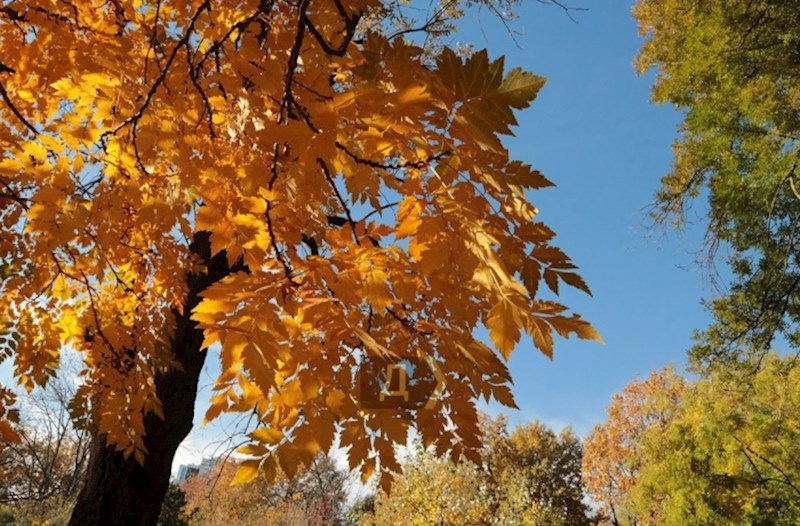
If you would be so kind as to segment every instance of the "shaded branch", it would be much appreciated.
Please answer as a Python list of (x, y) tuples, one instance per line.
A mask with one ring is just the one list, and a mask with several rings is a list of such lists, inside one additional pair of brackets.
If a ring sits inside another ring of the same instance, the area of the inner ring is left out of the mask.
[(356, 224), (352, 217), (351, 212), (339, 190), (336, 186), (328, 166), (322, 158), (317, 158), (317, 161), (321, 168), (328, 182), (332, 188), (337, 198), (345, 213), (352, 232), (352, 235), (356, 245), (360, 245), (356, 230)]
[[(10, 99), (6, 90), (2, 83), (0, 83), (0, 96), (11, 111), (18, 120), (28, 129), (35, 135), (38, 135), (38, 132), (32, 124), (28, 121), (25, 118), (19, 111)], [(4, 68), (9, 69), (7, 66), (3, 66)]]

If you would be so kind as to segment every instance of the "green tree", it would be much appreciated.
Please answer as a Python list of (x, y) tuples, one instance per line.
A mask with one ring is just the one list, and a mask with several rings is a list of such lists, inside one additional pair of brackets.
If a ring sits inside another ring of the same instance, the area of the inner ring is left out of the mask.
[(569, 427), (557, 434), (537, 421), (528, 424), (516, 426), (510, 434), (502, 433), (489, 441), (488, 468), (494, 480), (496, 499), (493, 524), (504, 525), (519, 525), (585, 526), (589, 524), (590, 512), (583, 500), (585, 492), (581, 478), (582, 446), (580, 441)]
[(697, 197), (707, 202), (709, 261), (715, 261), (718, 247), (726, 248), (725, 259), (733, 274), (731, 285), (709, 304), (717, 322), (700, 336), (692, 355), (696, 364), (702, 365), (765, 352), (777, 334), (782, 334), (796, 347), (800, 342), (800, 301), (800, 200), (798, 163), (800, 156), (800, 71), (797, 52), (800, 45), (800, 3), (790, 0), (638, 0), (634, 10), (641, 34), (647, 38), (635, 63), (640, 73), (653, 67), (657, 74), (651, 97), (658, 103), (672, 103), (685, 114), (674, 149), (673, 170), (663, 178), (654, 214), (659, 220), (673, 220), (677, 225), (692, 219), (689, 206)]
[(780, 358), (776, 353), (763, 354), (761, 367), (754, 372), (732, 368), (718, 369), (696, 382), (688, 382), (668, 371), (629, 384), (609, 407), (609, 420), (594, 429), (586, 441), (583, 472), (590, 495), (601, 506), (602, 524), (617, 526), (788, 526), (800, 523), (800, 407), (800, 363), (793, 357)]
[(579, 440), (569, 428), (557, 434), (537, 421), (517, 427), (509, 434), (504, 417), (493, 420), (483, 418), (484, 461), (481, 467), (466, 461), (456, 464), (438, 458), (433, 451), (418, 447), (404, 465), (404, 474), (392, 490), (391, 495), (379, 494), (375, 502), (375, 512), (362, 518), (361, 525), (380, 526), (398, 524), (474, 525), (583, 526), (590, 524), (590, 512), (584, 501), (584, 490), (580, 475), (582, 448)]
[(184, 512), (184, 508), (186, 504), (186, 496), (182, 489), (176, 484), (170, 483), (168, 487), (166, 495), (163, 502), (158, 520), (157, 526), (188, 526), (188, 519)]
[(490, 484), (487, 474), (470, 462), (463, 460), (455, 464), (447, 460), (438, 458), (435, 451), (428, 450), (417, 444), (403, 465), (403, 474), (392, 487), (391, 494), (380, 492), (374, 502), (374, 512), (366, 514), (360, 521), (361, 526), (392, 526), (398, 524), (406, 524), (410, 526), (445, 525), (475, 526), (489, 523), (492, 507), (492, 496), (489, 488)]
[(764, 356), (762, 367), (752, 375), (713, 374), (689, 388), (674, 417), (665, 428), (651, 428), (642, 435), (640, 442), (643, 459), (635, 485), (631, 488), (629, 501), (637, 517), (653, 517), (652, 521), (639, 523), (666, 526), (700, 525), (789, 526), (800, 525), (800, 367), (795, 357), (783, 358), (771, 353)]

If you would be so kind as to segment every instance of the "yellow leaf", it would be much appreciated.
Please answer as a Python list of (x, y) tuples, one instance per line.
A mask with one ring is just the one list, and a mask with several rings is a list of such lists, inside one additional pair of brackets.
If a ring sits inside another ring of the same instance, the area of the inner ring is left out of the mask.
[(520, 328), (521, 322), (518, 308), (514, 305), (507, 298), (503, 298), (495, 304), (490, 311), (486, 322), (486, 326), (489, 330), (490, 339), (501, 353), (507, 360), (520, 338)]
[(259, 475), (259, 468), (260, 460), (254, 459), (249, 459), (240, 463), (237, 469), (236, 473), (229, 485), (233, 486), (253, 481)]
[(393, 297), (388, 282), (389, 277), (383, 270), (373, 268), (365, 273), (362, 283), (363, 296), (369, 304), (379, 312), (393, 303)]
[(281, 441), (284, 437), (283, 431), (267, 426), (259, 427), (247, 435), (258, 442), (266, 443), (274, 445)]

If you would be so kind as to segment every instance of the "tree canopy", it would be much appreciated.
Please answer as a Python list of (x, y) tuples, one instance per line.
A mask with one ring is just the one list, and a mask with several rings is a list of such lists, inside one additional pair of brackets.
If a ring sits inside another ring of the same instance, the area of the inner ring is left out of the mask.
[(589, 526), (593, 518), (587, 505), (581, 475), (582, 445), (569, 427), (557, 434), (537, 421), (519, 425), (509, 433), (505, 417), (495, 419), (482, 418), (484, 446), (484, 463), (480, 466), (463, 461), (456, 464), (436, 457), (435, 451), (422, 449), (419, 444), (405, 461), (404, 472), (390, 494), (380, 493), (375, 500), (373, 512), (365, 514), (360, 521), (361, 525), (378, 526), (400, 524), (424, 525), (431, 524), (487, 525), (506, 526), (514, 525)]
[[(619, 526), (639, 525), (676, 526), (687, 524), (720, 525), (791, 525), (800, 520), (800, 488), (797, 458), (800, 441), (800, 368), (795, 358), (770, 353), (764, 356), (761, 368), (744, 382), (740, 375), (717, 371), (695, 382), (680, 379), (674, 374), (654, 373), (648, 380), (631, 382), (612, 402), (607, 421), (595, 429), (586, 442), (583, 472), (590, 495), (603, 506), (604, 524)], [(626, 430), (625, 422), (636, 422), (632, 432)]]
[(796, 179), (800, 144), (800, 74), (796, 54), (800, 39), (800, 5), (794, 1), (745, 0), (639, 0), (634, 9), (641, 34), (647, 38), (635, 63), (640, 73), (653, 68), (657, 74), (651, 97), (658, 103), (672, 103), (685, 112), (679, 136), (674, 145), (673, 170), (663, 178), (655, 209), (656, 218), (682, 222), (695, 219), (689, 206), (697, 197), (704, 201), (699, 214), (707, 221), (709, 254), (713, 257), (719, 247), (734, 277), (731, 284), (723, 283), (720, 297), (710, 304), (717, 322), (702, 334), (692, 356), (699, 365), (768, 351), (776, 335), (784, 335), (795, 347), (798, 343), (797, 322), (800, 318), (796, 293), (800, 278), (797, 223), (800, 218), (800, 193)]
[[(352, 466), (368, 477), (378, 468), (386, 484), (398, 468), (393, 445), (405, 443), (409, 428), (417, 427), (426, 446), (478, 461), (480, 445), (475, 399), (483, 397), (513, 406), (506, 360), (524, 331), (543, 354), (553, 355), (553, 334), (600, 340), (592, 326), (542, 292), (540, 281), (556, 294), (562, 284), (590, 292), (568, 257), (552, 244), (555, 233), (539, 221), (526, 192), (553, 184), (534, 168), (511, 159), (500, 138), (513, 132), (516, 111), (527, 108), (545, 82), (541, 77), (513, 68), (483, 50), (463, 56), (444, 46), (433, 56), (409, 37), (416, 31), (434, 31), (436, 24), (411, 27), (399, 18), (401, 3), (376, 0), (240, 0), (85, 1), (5, 1), (0, 9), (0, 149), (0, 266), (0, 318), (3, 322), (0, 357), (13, 359), (16, 380), (29, 390), (57, 374), (61, 349), (68, 346), (83, 355), (82, 383), (70, 406), (74, 421), (97, 432), (108, 444), (145, 467), (149, 451), (165, 443), (154, 430), (173, 418), (170, 396), (193, 398), (199, 364), (191, 357), (203, 349), (217, 349), (221, 366), (206, 421), (224, 412), (254, 413), (257, 423), (236, 482), (250, 481), (260, 472), (293, 474), (331, 446), (338, 431)], [(359, 404), (356, 369), (371, 357), (420, 360), (438, 368), (447, 383), (434, 410), (367, 411)], [(0, 417), (9, 418), (10, 393), (0, 392)], [(494, 350), (473, 336), (480, 326), (487, 328)], [(446, 22), (459, 4), (449, 3), (436, 14)], [(90, 479), (106, 469), (99, 460), (90, 464)], [(7, 424), (0, 424), (4, 440), (15, 438)], [(187, 432), (185, 424), (163, 437)]]
[(324, 455), (317, 455), (309, 466), (290, 479), (283, 472), (278, 472), (271, 483), (261, 476), (250, 484), (231, 486), (231, 482), (237, 471), (237, 462), (232, 459), (220, 459), (212, 471), (189, 477), (180, 486), (185, 493), (186, 501), (183, 507), (183, 514), (189, 518), (188, 523), (194, 526), (226, 526), (232, 524), (245, 526), (265, 524), (276, 525), (340, 526), (345, 524), (344, 509), (346, 502), (347, 474), (338, 468), (333, 460)]
[(645, 461), (641, 442), (644, 434), (650, 432), (657, 437), (671, 420), (686, 390), (685, 381), (670, 369), (654, 371), (645, 379), (632, 381), (623, 388), (622, 392), (614, 395), (607, 411), (608, 417), (606, 421), (596, 426), (586, 438), (582, 463), (582, 477), (589, 495), (597, 505), (604, 524), (616, 526), (629, 526), (641, 523), (643, 517), (650, 515), (640, 509), (634, 510), (631, 493), (640, 476), (640, 471)]

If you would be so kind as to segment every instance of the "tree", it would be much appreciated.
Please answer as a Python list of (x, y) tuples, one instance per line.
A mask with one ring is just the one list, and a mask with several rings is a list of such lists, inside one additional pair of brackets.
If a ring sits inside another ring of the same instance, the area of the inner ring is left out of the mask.
[(781, 358), (773, 353), (765, 355), (762, 367), (751, 376), (715, 374), (701, 380), (687, 390), (674, 417), (664, 428), (649, 429), (640, 438), (643, 460), (636, 482), (631, 490), (630, 501), (634, 510), (649, 510), (657, 520), (639, 523), (672, 526), (688, 524), (763, 526), (786, 526), (798, 524), (800, 520), (800, 428), (800, 367), (795, 358)]
[[(62, 377), (51, 380), (44, 389), (38, 389), (20, 399), (24, 408), (22, 421), (14, 425), (13, 429), (19, 440), (7, 444), (0, 452), (0, 468), (2, 472), (2, 484), (0, 488), (0, 503), (6, 503), (16, 516), (19, 523), (39, 523), (67, 518), (78, 492), (82, 476), (85, 472), (88, 457), (89, 441), (88, 433), (74, 428), (68, 415), (68, 404), (76, 389), (70, 378)], [(73, 363), (68, 361), (63, 368), (71, 371)]]
[(592, 500), (599, 505), (599, 512), (603, 518), (602, 524), (617, 526), (628, 526), (648, 524), (644, 519), (649, 516), (649, 511), (632, 506), (630, 494), (638, 479), (645, 459), (640, 437), (647, 432), (661, 433), (674, 416), (686, 388), (685, 382), (670, 369), (654, 371), (645, 380), (636, 380), (625, 386), (621, 394), (615, 394), (609, 407), (607, 421), (596, 426), (585, 440), (582, 464), (582, 476), (588, 493)]
[(293, 478), (289, 478), (281, 471), (271, 483), (262, 476), (251, 484), (231, 486), (239, 462), (231, 460), (220, 461), (213, 471), (188, 478), (182, 485), (188, 498), (184, 510), (191, 517), (190, 524), (199, 526), (254, 525), (264, 524), (285, 525), (334, 526), (344, 524), (344, 506), (346, 498), (345, 486), (347, 475), (337, 467), (331, 459), (323, 455), (318, 455), (309, 467), (304, 469)]
[(425, 449), (419, 443), (403, 466), (403, 474), (393, 486), (390, 494), (381, 491), (375, 499), (373, 512), (365, 514), (358, 522), (363, 526), (389, 526), (397, 524), (407, 524), (411, 526), (438, 525), (458, 525), (471, 526), (489, 524), (492, 510), (492, 500), (488, 485), (488, 477), (480, 468), (466, 460), (454, 463), (438, 458), (434, 451)]
[(639, 73), (651, 68), (657, 71), (651, 98), (658, 103), (672, 103), (684, 112), (680, 138), (674, 143), (674, 164), (671, 172), (663, 178), (654, 214), (659, 220), (672, 219), (679, 224), (690, 219), (689, 204), (699, 197), (707, 203), (709, 256), (713, 257), (720, 246), (731, 249), (727, 261), (733, 276), (731, 286), (710, 304), (716, 322), (702, 334), (692, 354), (696, 365), (712, 364), (764, 353), (780, 333), (795, 347), (798, 343), (800, 265), (797, 225), (800, 219), (800, 193), (796, 179), (800, 147), (800, 70), (797, 66), (797, 47), (800, 40), (800, 4), (791, 1), (751, 0), (638, 0), (634, 12), (641, 34), (647, 37), (636, 62)]
[[(234, 0), (88, 1), (5, 1), (0, 9), (0, 91), (2, 119), (0, 172), (2, 285), (0, 289), (0, 319), (7, 321), (0, 356), (13, 358), (15, 378), (28, 389), (56, 375), (63, 346), (80, 351), (86, 364), (71, 409), (74, 419), (95, 435), (86, 479), (70, 524), (154, 524), (168, 485), (170, 460), (191, 427), (198, 376), (210, 347), (219, 354), (221, 369), (206, 421), (224, 412), (252, 413), (257, 423), (235, 483), (283, 470), (289, 477), (330, 447), (338, 431), (351, 464), (366, 477), (378, 470), (386, 486), (399, 468), (393, 450), (414, 426), (442, 454), (479, 460), (479, 431), (474, 403), (479, 395), (513, 406), (505, 362), (524, 330), (544, 354), (552, 355), (553, 333), (600, 339), (590, 325), (538, 289), (542, 280), (557, 294), (560, 282), (589, 292), (566, 255), (551, 244), (554, 232), (538, 221), (524, 191), (551, 185), (536, 169), (511, 159), (499, 138), (515, 125), (514, 111), (528, 106), (545, 81), (477, 51), (465, 59), (445, 46), (434, 56), (410, 41), (414, 28), (391, 30), (402, 3), (373, 0)], [(435, 367), (447, 383), (434, 410), (371, 411), (357, 399), (356, 370), (373, 357), (396, 360), (416, 359)], [(487, 328), (495, 350), (472, 337), (479, 324)], [(455, 4), (448, 3), (434, 15), (446, 20)]]
[(581, 477), (582, 444), (569, 427), (557, 434), (539, 422), (535, 421), (525, 425), (517, 425), (510, 434), (503, 434), (489, 442), (488, 468), (497, 488), (495, 492), (496, 505), (493, 524), (514, 525), (588, 526), (590, 522), (590, 511), (584, 502), (585, 490)]
[(186, 498), (184, 493), (178, 485), (170, 483), (161, 508), (157, 526), (188, 526), (188, 521), (183, 509), (186, 505)]
[(360, 524), (377, 526), (396, 524), (478, 525), (587, 526), (591, 523), (590, 512), (583, 500), (585, 495), (580, 473), (582, 448), (577, 437), (567, 428), (558, 435), (537, 421), (516, 427), (511, 433), (507, 433), (505, 417), (493, 420), (483, 419), (485, 446), (484, 465), (479, 467), (469, 462), (456, 464), (437, 457), (434, 451), (418, 448), (406, 463), (403, 475), (392, 489), (391, 495), (380, 493), (375, 502), (374, 513), (365, 515)]
[(586, 440), (583, 473), (590, 496), (601, 505), (605, 525), (674, 526), (687, 524), (756, 526), (797, 524), (800, 519), (800, 467), (797, 462), (800, 444), (800, 367), (795, 358), (764, 354), (762, 366), (755, 373), (736, 368), (719, 369), (695, 382), (684, 381), (668, 370), (628, 385), (621, 395), (616, 395), (609, 410), (609, 420), (596, 428)]

